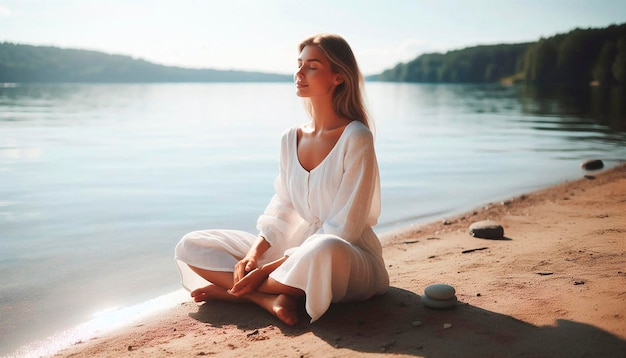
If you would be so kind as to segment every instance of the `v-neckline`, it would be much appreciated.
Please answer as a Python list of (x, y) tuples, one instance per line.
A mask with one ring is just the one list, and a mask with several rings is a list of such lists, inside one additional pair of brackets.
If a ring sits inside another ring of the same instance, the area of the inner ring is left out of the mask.
[(337, 147), (340, 142), (342, 141), (345, 134), (351, 124), (358, 121), (352, 120), (345, 126), (342, 132), (337, 140), (331, 149), (327, 154), (316, 166), (309, 170), (306, 169), (302, 164), (299, 157), (298, 150), (298, 128), (295, 129), (295, 134), (294, 138), (295, 146), (294, 144), (296, 158), (296, 162), (301, 169), (310, 174), (318, 168), (322, 166), (333, 153)]

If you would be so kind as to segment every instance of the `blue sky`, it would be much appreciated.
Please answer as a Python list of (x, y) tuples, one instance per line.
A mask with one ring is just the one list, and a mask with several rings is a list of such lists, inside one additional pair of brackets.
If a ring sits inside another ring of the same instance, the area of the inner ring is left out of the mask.
[(131, 56), (162, 64), (199, 68), (234, 69), (290, 73), (296, 68), (297, 42), (312, 34), (322, 32), (338, 33), (349, 41), (365, 74), (374, 74), (426, 52), (441, 52), (481, 44), (512, 43), (533, 41), (577, 28), (602, 27), (626, 22), (626, 0), (474, 0), (470, 1), (434, 0), (321, 0), (305, 1), (271, 0), (38, 0), (0, 0), (0, 41), (71, 48), (89, 49)]

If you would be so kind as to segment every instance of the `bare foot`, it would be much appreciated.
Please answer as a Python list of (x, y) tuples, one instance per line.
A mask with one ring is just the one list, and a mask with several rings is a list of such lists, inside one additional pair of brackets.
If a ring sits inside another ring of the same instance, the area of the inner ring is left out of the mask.
[(277, 295), (267, 294), (255, 292), (239, 297), (232, 295), (225, 289), (219, 286), (212, 284), (206, 286), (192, 291), (191, 294), (195, 302), (200, 302), (214, 300), (219, 300), (233, 302), (252, 302), (264, 308), (288, 325), (295, 325), (298, 321), (298, 297), (284, 294)]
[(272, 308), (273, 313), (282, 321), (288, 325), (295, 325), (298, 321), (297, 303), (298, 299), (297, 297), (291, 296), (285, 294), (281, 294), (276, 297), (273, 303)]
[(212, 284), (206, 286), (195, 290), (191, 292), (191, 296), (195, 302), (200, 302), (214, 300), (220, 300), (234, 302), (243, 302), (239, 298), (228, 293), (227, 290), (219, 286)]

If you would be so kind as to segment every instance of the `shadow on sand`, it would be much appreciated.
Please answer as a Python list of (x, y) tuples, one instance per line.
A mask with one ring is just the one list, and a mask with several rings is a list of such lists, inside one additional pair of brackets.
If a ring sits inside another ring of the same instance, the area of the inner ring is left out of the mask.
[[(216, 327), (233, 324), (244, 331), (252, 331), (270, 326), (280, 327), (283, 335), (295, 337), (310, 332), (331, 346), (366, 353), (402, 354), (429, 357), (622, 357), (626, 349), (626, 341), (606, 331), (590, 325), (567, 320), (558, 320), (555, 326), (535, 326), (511, 317), (462, 303), (450, 309), (440, 310), (425, 308), (420, 302), (420, 296), (410, 291), (395, 287), (391, 287), (385, 296), (376, 297), (364, 302), (333, 304), (321, 319), (311, 325), (305, 313), (301, 312), (301, 323), (293, 327), (287, 327), (254, 305), (240, 305), (214, 302), (200, 306), (198, 312), (189, 315), (193, 318)], [(452, 324), (451, 328), (443, 328), (446, 323)]]

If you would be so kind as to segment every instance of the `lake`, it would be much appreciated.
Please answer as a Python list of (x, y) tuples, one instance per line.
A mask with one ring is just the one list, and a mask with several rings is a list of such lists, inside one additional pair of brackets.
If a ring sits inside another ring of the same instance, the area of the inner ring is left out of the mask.
[[(172, 252), (177, 242), (186, 232), (208, 228), (233, 228), (254, 231), (256, 219), (270, 199), (278, 167), (279, 137), (285, 129), (308, 119), (291, 83), (247, 83), (243, 84), (0, 84), (0, 354), (42, 352), (87, 337), (89, 333), (125, 316), (135, 316), (179, 302), (183, 297)], [(598, 157), (611, 167), (626, 160), (626, 103), (623, 88), (548, 89), (524, 86), (371, 83), (366, 85), (369, 108), (376, 125), (376, 145), (381, 174), (383, 210), (376, 232), (443, 218), (584, 175), (580, 162)]]

